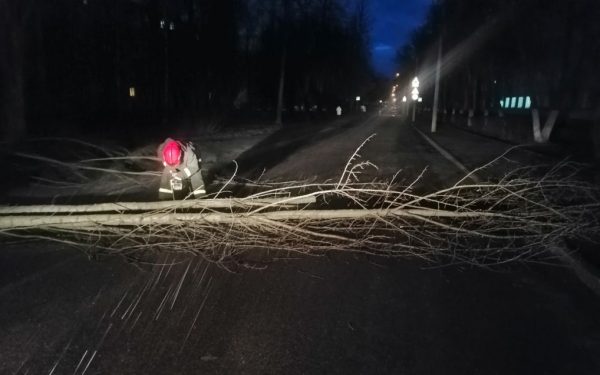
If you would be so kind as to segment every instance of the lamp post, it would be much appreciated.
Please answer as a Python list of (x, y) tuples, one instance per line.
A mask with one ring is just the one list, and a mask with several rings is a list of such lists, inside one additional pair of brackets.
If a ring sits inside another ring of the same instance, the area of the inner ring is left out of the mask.
[(416, 77), (412, 80), (411, 85), (412, 89), (411, 94), (411, 98), (413, 101), (413, 107), (412, 120), (413, 124), (415, 122), (417, 102), (419, 98), (419, 92), (418, 87), (419, 89), (420, 83), (418, 77)]

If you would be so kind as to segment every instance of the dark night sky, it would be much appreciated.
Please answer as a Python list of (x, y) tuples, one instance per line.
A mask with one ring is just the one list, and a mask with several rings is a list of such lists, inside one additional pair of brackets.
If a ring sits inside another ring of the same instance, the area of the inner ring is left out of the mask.
[(377, 72), (388, 77), (394, 75), (395, 65), (394, 60), (397, 49), (403, 45), (407, 40), (412, 30), (421, 25), (424, 20), (428, 8), (431, 4), (432, 0), (371, 0), (370, 16), (372, 20), (372, 58), (373, 64)]

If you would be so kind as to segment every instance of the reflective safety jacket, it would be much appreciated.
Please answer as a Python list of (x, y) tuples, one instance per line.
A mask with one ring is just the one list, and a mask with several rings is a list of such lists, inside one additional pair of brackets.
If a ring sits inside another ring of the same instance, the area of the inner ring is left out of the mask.
[[(185, 143), (179, 142), (182, 150), (182, 159), (179, 165), (175, 166), (169, 166), (163, 161), (164, 167), (159, 188), (159, 199), (164, 200), (173, 199), (174, 193), (171, 183), (172, 179), (182, 181), (189, 181), (193, 195), (197, 198), (206, 194), (205, 186), (201, 172), (201, 160), (196, 154), (193, 144), (190, 142)], [(173, 140), (167, 139), (158, 147), (158, 156), (162, 159), (162, 152), (165, 145)]]

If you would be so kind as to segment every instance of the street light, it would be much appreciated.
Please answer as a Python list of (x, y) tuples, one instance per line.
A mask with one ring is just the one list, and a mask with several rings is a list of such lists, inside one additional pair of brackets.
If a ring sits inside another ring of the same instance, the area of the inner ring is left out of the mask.
[(418, 101), (420, 97), (418, 88), (420, 84), (418, 77), (416, 77), (412, 80), (411, 84), (412, 88), (413, 88), (411, 92), (411, 98), (413, 101), (413, 107), (412, 120), (413, 124), (415, 122), (416, 110), (416, 101)]
[(415, 87), (411, 92), (411, 99), (414, 101), (418, 100), (419, 96), (419, 92), (418, 88)]
[(418, 77), (416, 77), (412, 80), (411, 87), (415, 88), (419, 88), (420, 84)]
[(396, 78), (397, 78), (401, 75), (398, 73), (395, 74)]
[(361, 97), (360, 96), (356, 96), (356, 100), (358, 103), (361, 99)]

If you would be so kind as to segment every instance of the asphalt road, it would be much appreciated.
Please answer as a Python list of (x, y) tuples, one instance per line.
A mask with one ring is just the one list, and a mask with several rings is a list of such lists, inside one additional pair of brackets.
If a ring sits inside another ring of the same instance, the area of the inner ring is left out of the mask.
[[(58, 244), (35, 243), (3, 244), (0, 253), (0, 374), (337, 374), (594, 374), (600, 372), (600, 301), (569, 270), (556, 266), (514, 264), (491, 270), (453, 265), (434, 265), (411, 259), (393, 260), (350, 254), (332, 254), (321, 257), (301, 257), (276, 253), (264, 260), (267, 269), (229, 272), (195, 258), (163, 254), (157, 259), (158, 265), (131, 265), (118, 258), (87, 259), (83, 254)], [(349, 155), (371, 134), (378, 133), (361, 151), (362, 158), (379, 166), (379, 171), (367, 170), (363, 178), (389, 178), (401, 169), (398, 179), (409, 182), (427, 168), (417, 188), (426, 190), (452, 183), (463, 174), (410, 128), (395, 118), (370, 118), (323, 128), (283, 129), (240, 157), (240, 173), (252, 176), (259, 172), (270, 178), (337, 178)], [(470, 145), (472, 152), (457, 155), (466, 165), (477, 165), (503, 148), (501, 144), (487, 144), (477, 138), (456, 140), (456, 153)]]

